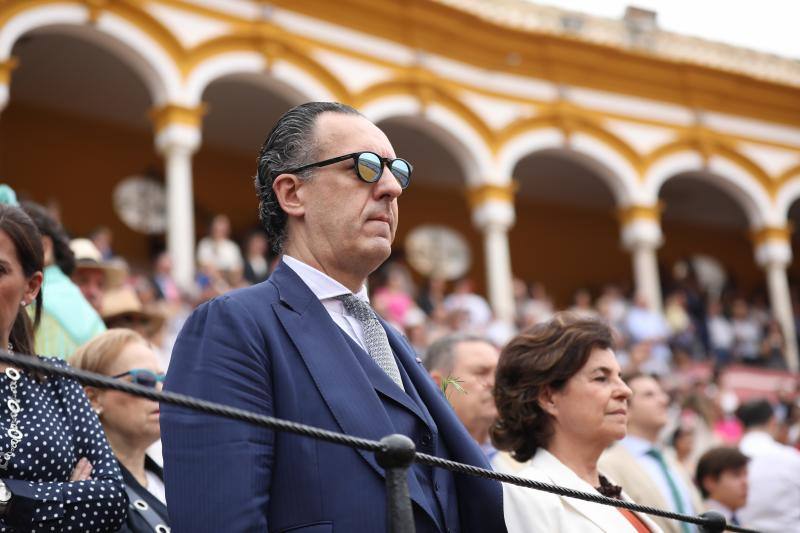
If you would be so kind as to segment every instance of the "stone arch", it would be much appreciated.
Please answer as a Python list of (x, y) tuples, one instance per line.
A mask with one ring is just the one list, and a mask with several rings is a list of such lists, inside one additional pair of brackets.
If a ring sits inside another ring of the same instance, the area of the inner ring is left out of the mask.
[(497, 180), (493, 173), (491, 146), (486, 142), (489, 130), (476, 115), (460, 102), (439, 90), (424, 100), (420, 99), (407, 84), (391, 83), (373, 87), (362, 93), (356, 99), (360, 110), (372, 121), (376, 123), (384, 120), (398, 118), (409, 118), (416, 122), (421, 121), (430, 126), (429, 130), (433, 137), (447, 147), (461, 164), (466, 180), (466, 185), (473, 187), (485, 182)]
[(29, 6), (14, 4), (0, 11), (0, 62), (9, 59), (14, 45), (21, 36), (36, 31), (52, 31), (88, 40), (109, 51), (127, 65), (141, 78), (148, 90), (153, 104), (159, 106), (171, 101), (179, 94), (182, 81), (177, 63), (182, 48), (177, 40), (166, 28), (144, 11), (128, 5), (112, 4), (106, 9), (95, 11), (78, 2), (52, 1)]
[(246, 73), (262, 73), (275, 79), (301, 96), (303, 101), (314, 100), (326, 101), (335, 100), (349, 104), (351, 98), (347, 89), (330, 71), (308, 55), (290, 44), (279, 40), (265, 42), (263, 38), (245, 35), (238, 35), (219, 38), (205, 43), (192, 51), (185, 65), (186, 89), (183, 97), (187, 106), (198, 105), (206, 88), (214, 81), (233, 74)]
[(643, 188), (643, 197), (655, 202), (664, 183), (675, 176), (691, 172), (701, 172), (703, 177), (729, 194), (743, 209), (752, 228), (756, 228), (768, 225), (774, 225), (779, 219), (768, 191), (764, 185), (769, 179), (765, 172), (755, 163), (739, 153), (717, 145), (706, 146), (704, 152), (698, 149), (696, 145), (683, 140), (657, 149), (649, 156), (647, 169), (644, 175)]
[(776, 209), (778, 216), (784, 218), (788, 217), (789, 211), (794, 202), (800, 199), (800, 163), (784, 172), (778, 179), (780, 187), (777, 191), (775, 198)]
[(617, 204), (623, 206), (636, 202), (638, 195), (638, 154), (619, 138), (595, 125), (586, 123), (573, 123), (568, 127), (551, 116), (540, 116), (510, 125), (501, 135), (502, 143), (498, 153), (498, 165), (500, 172), (510, 177), (518, 163), (523, 159), (540, 151), (554, 149), (567, 151), (576, 155), (582, 164), (591, 168), (611, 190)]

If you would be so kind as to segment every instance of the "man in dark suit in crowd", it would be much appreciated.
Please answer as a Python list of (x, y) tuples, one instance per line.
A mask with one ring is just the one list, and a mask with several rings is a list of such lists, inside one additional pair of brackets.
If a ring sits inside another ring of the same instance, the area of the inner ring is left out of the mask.
[[(267, 282), (221, 296), (199, 307), (187, 321), (174, 348), (165, 389), (373, 440), (395, 432), (410, 436), (420, 451), (488, 468), (479, 446), (471, 439), (403, 337), (376, 316), (369, 305), (365, 285), (366, 277), (388, 258), (398, 221), (398, 197), (410, 181), (411, 165), (397, 158), (388, 139), (377, 127), (351, 108), (337, 103), (307, 103), (290, 110), (278, 122), (261, 149), (256, 180), (260, 199), (260, 216), (274, 250), (285, 255)], [(386, 530), (384, 472), (371, 453), (164, 405), (162, 427), (168, 505), (174, 532), (265, 531), (374, 533)], [(409, 470), (408, 481), (417, 532), (505, 532), (500, 484), (416, 464)]]

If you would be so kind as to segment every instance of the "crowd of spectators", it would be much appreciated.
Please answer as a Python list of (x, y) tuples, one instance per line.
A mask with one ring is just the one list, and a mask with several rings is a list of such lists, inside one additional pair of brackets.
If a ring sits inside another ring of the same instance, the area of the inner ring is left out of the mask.
[[(498, 319), (469, 276), (454, 280), (416, 276), (401, 258), (392, 258), (369, 279), (370, 300), (376, 312), (405, 335), (422, 359), (433, 365), (432, 376), (440, 385), (466, 378), (463, 388), (470, 390), (472, 374), (452, 356), (454, 342), (435, 344), (457, 335), (455, 343), (472, 341), (470, 357), (481, 358), (487, 368), (496, 365), (497, 353), (481, 347), (481, 340), (499, 350), (520, 331), (549, 320), (559, 309), (568, 309), (577, 315), (602, 319), (614, 328), (614, 350), (624, 375), (655, 375), (668, 395), (669, 417), (658, 438), (688, 480), (695, 477), (701, 457), (720, 446), (738, 446), (747, 429), (734, 414), (746, 398), (723, 378), (732, 367), (744, 372), (766, 372), (787, 377), (771, 395), (776, 443), (800, 448), (800, 414), (797, 376), (788, 373), (785, 359), (786, 341), (762, 294), (746, 296), (732, 286), (709, 296), (690, 275), (667, 281), (663, 310), (655, 310), (643, 295), (633, 293), (621, 285), (609, 284), (599, 290), (577, 289), (570, 303), (555, 302), (542, 283), (513, 280), (516, 315), (513, 324)], [(232, 239), (230, 220), (224, 215), (215, 215), (196, 250), (197, 272), (193, 288), (180, 287), (172, 275), (172, 259), (165, 250), (155, 256), (149, 268), (131, 268), (125, 258), (115, 254), (113, 233), (105, 227), (70, 241), (65, 230), (49, 225), (42, 206), (27, 206), (45, 239), (45, 287), (49, 294), (44, 304), (42, 326), (46, 329), (59, 313), (68, 331), (36, 336), (38, 352), (70, 352), (102, 331), (102, 327), (132, 329), (149, 342), (160, 361), (155, 367), (168, 368), (172, 344), (186, 317), (200, 303), (234, 289), (265, 281), (279, 259), (273, 256), (265, 233), (253, 230), (239, 244)], [(452, 389), (447, 395), (456, 410), (485, 410), (486, 414), (470, 422), (470, 413), (458, 414), (487, 453), (496, 453), (488, 439), (488, 422), (495, 410), (486, 397), (473, 396), (464, 402)], [(712, 494), (724, 466), (715, 456), (728, 457), (741, 470), (744, 459), (732, 452), (714, 452), (702, 465), (701, 473), (711, 478), (697, 485), (705, 497)], [(70, 292), (69, 277), (85, 298), (79, 306), (72, 298), (57, 299), (58, 291)], [(482, 370), (480, 390), (491, 390), (493, 370)], [(505, 455), (505, 465), (514, 465)]]

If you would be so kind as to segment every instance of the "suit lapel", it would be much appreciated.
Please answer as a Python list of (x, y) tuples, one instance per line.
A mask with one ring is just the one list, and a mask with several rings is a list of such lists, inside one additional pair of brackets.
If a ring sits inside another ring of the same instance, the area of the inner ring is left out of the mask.
[[(378, 440), (394, 432), (394, 427), (363, 368), (354, 357), (340, 329), (332, 320), (322, 304), (293, 270), (281, 263), (269, 279), (279, 290), (281, 302), (273, 304), (273, 309), (305, 364), (320, 394), (343, 433), (357, 437)], [(422, 490), (413, 472), (409, 471), (409, 491), (411, 498), (435, 520), (422, 495)], [(358, 449), (358, 453), (381, 477), (385, 477), (384, 470), (377, 463), (373, 453)]]
[[(629, 531), (632, 527), (625, 517), (614, 507), (572, 498), (561, 496), (565, 504), (571, 507), (598, 526), (601, 530), (607, 533), (617, 533), (621, 531)], [(583, 492), (595, 492), (594, 488), (578, 476), (551, 454), (543, 449), (539, 449), (532, 461), (532, 465), (544, 473), (555, 484)]]

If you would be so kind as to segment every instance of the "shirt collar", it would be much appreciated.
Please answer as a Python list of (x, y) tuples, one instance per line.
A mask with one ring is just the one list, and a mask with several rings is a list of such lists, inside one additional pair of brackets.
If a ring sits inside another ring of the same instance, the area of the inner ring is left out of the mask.
[(620, 443), (631, 453), (635, 456), (643, 456), (650, 450), (657, 447), (654, 444), (638, 436), (628, 435)]
[[(339, 296), (352, 293), (340, 283), (326, 274), (295, 258), (284, 254), (281, 260), (298, 275), (320, 301), (333, 299)], [(364, 302), (369, 303), (369, 301), (366, 285), (363, 285), (354, 295)]]
[(733, 511), (721, 503), (713, 499), (710, 498), (705, 500), (706, 509), (710, 511), (714, 511), (718, 512), (724, 516), (727, 521), (730, 521), (733, 514)]

